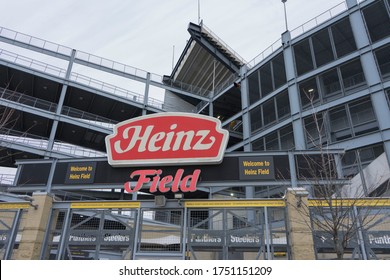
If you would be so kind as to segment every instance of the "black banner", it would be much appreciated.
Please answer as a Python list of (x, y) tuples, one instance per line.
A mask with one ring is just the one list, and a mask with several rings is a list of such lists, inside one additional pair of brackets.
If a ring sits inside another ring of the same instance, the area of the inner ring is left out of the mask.
[[(196, 169), (201, 170), (199, 179), (199, 183), (207, 187), (207, 183), (213, 183), (236, 182), (237, 186), (242, 185), (244, 180), (246, 183), (262, 181), (287, 180), (291, 178), (289, 168), (287, 155), (263, 156), (240, 156), (227, 156), (219, 165), (200, 165), (168, 166), (128, 167), (111, 167), (106, 160), (98, 159), (88, 159), (88, 161), (83, 161), (77, 160), (73, 161), (65, 160), (64, 161), (58, 160), (56, 164), (53, 179), (52, 186), (73, 185), (89, 185), (94, 184), (98, 189), (100, 185), (122, 185), (129, 181), (138, 181), (138, 175), (131, 179), (130, 176), (134, 171), (141, 170), (162, 170), (158, 173), (161, 178), (168, 175), (173, 176), (177, 173), (178, 169), (184, 169), (182, 177), (193, 174)], [(32, 163), (23, 163), (19, 177), (16, 185), (22, 187), (29, 186), (41, 186), (47, 184), (48, 176), (51, 166), (47, 161), (41, 164), (36, 162)], [(256, 171), (257, 175), (248, 175)]]

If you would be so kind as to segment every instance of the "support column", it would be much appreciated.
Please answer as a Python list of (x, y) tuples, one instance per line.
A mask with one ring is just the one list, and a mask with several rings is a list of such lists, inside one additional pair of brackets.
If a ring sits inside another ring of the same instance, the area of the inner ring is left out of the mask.
[[(243, 148), (246, 153), (252, 151), (250, 140), (251, 134), (250, 122), (251, 123), (249, 112), (248, 110), (249, 104), (248, 95), (249, 97), (249, 87), (248, 83), (247, 74), (248, 69), (247, 66), (243, 66), (240, 70), (241, 81), (240, 82), (241, 97), (241, 101), (243, 113), (242, 117), (243, 125), (243, 139), (246, 143)], [(255, 190), (253, 186), (246, 186), (245, 190), (245, 194), (247, 199), (252, 199), (255, 195)], [(252, 221), (254, 218), (252, 211), (251, 213), (248, 213), (248, 220)]]
[(147, 108), (146, 110), (148, 103), (149, 95), (149, 91), (151, 75), (148, 71), (145, 84), (144, 98), (143, 105), (142, 115), (147, 115)]
[(43, 192), (38, 193), (33, 193), (33, 197), (32, 206), (30, 206), (27, 212), (24, 216), (25, 221), (25, 225), (23, 229), (22, 236), (17, 253), (15, 254), (15, 258), (19, 260), (35, 260), (39, 259), (44, 241), (45, 234), (50, 217), (51, 210), (53, 202), (53, 197), (47, 193)]
[[(50, 135), (48, 140), (47, 151), (51, 151), (54, 145), (55, 137), (57, 131), (58, 125), (58, 117), (61, 115), (64, 102), (68, 87), (68, 83), (62, 83), (62, 88), (56, 110), (56, 119), (54, 119)], [(69, 61), (67, 69), (65, 76), (67, 82), (70, 78), (71, 73), (73, 65), (75, 60), (76, 55), (76, 51), (77, 50), (73, 49)], [(50, 158), (46, 156), (45, 156), (45, 158)]]
[(296, 78), (294, 66), (295, 65), (293, 55), (292, 47), (290, 42), (291, 38), (291, 35), (289, 31), (287, 31), (282, 34), (283, 53), (286, 70), (286, 75), (288, 86), (288, 91), (290, 106), (290, 110), (292, 118), (292, 122), (294, 139), (295, 146), (297, 150), (306, 149), (305, 133), (304, 131), (303, 122), (300, 115), (301, 111), (300, 104), (299, 90), (296, 82)]
[(293, 260), (314, 260), (315, 256), (313, 236), (310, 224), (310, 218), (308, 208), (308, 192), (303, 188), (289, 188), (285, 196), (287, 211), (287, 221), (289, 236), (288, 234), (289, 243)]
[[(384, 148), (389, 164), (390, 162), (390, 125), (389, 121), (390, 117), (390, 111), (382, 82), (380, 73), (377, 66), (374, 54), (370, 45), (369, 36), (367, 32), (361, 32), (361, 30), (366, 30), (362, 13), (359, 9), (355, 9), (349, 16), (351, 23), (352, 29), (358, 50), (361, 54), (361, 61), (363, 70), (371, 95), (371, 100), (382, 136), (382, 140), (384, 144)], [(348, 0), (347, 2), (348, 8), (353, 9), (357, 4), (357, 0)]]

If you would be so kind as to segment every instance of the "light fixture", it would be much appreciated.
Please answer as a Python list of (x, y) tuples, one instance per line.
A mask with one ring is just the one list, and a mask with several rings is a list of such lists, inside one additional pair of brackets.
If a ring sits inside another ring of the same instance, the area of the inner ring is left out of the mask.
[(311, 88), (309, 89), (308, 90), (309, 94), (310, 93), (314, 92), (314, 90), (315, 89)]
[(175, 193), (174, 196), (175, 199), (182, 199), (184, 197), (183, 193)]
[(183, 193), (175, 193), (174, 196), (175, 199), (177, 199), (179, 205), (181, 206), (182, 204), (181, 200), (183, 199), (184, 195)]
[(297, 203), (296, 203), (298, 208), (302, 206), (302, 197), (307, 197), (309, 195), (308, 191), (304, 188), (297, 188), (294, 190), (294, 194), (297, 199)]

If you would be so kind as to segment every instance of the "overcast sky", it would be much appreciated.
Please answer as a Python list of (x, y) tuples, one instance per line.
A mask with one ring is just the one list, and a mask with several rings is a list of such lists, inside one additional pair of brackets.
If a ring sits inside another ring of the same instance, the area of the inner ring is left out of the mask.
[[(0, 18), (0, 26), (37, 37), (79, 50), (123, 63), (154, 73), (162, 75), (171, 73), (172, 68), (172, 58), (177, 61), (189, 37), (187, 30), (189, 22), (198, 23), (198, 0), (91, 0), (0, 0), (1, 5)], [(227, 44), (248, 61), (252, 59), (279, 38), (285, 30), (283, 5), (280, 0), (200, 0), (200, 16), (204, 23)], [(289, 29), (294, 29), (307, 21), (342, 2), (342, 0), (288, 0), (286, 4)], [(173, 55), (173, 45), (175, 50)]]

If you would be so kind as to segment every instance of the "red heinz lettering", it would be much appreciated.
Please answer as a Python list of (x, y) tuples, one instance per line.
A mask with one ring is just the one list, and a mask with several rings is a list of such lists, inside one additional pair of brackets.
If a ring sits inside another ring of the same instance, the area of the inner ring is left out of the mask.
[[(151, 193), (158, 192), (165, 193), (169, 191), (176, 192), (180, 191), (183, 192), (192, 192), (196, 191), (196, 187), (200, 176), (201, 170), (196, 168), (193, 173), (182, 178), (184, 173), (184, 169), (178, 169), (174, 177), (170, 175), (160, 178), (162, 172), (161, 168), (157, 170), (138, 170), (131, 173), (130, 178), (132, 179), (137, 176), (139, 176), (138, 180), (132, 189), (132, 182), (125, 182), (124, 187), (125, 191), (131, 193), (138, 191), (142, 189), (143, 185), (151, 182), (150, 191)], [(152, 178), (146, 176), (153, 176)]]
[(106, 137), (106, 143), (108, 159), (109, 163), (113, 166), (144, 166), (150, 164), (174, 165), (179, 164), (203, 163), (208, 164), (221, 162), (224, 154), (228, 139), (228, 131), (221, 128), (221, 124), (218, 119), (207, 116), (185, 113), (160, 113), (145, 116), (133, 119), (117, 124), (114, 128), (114, 133)]

